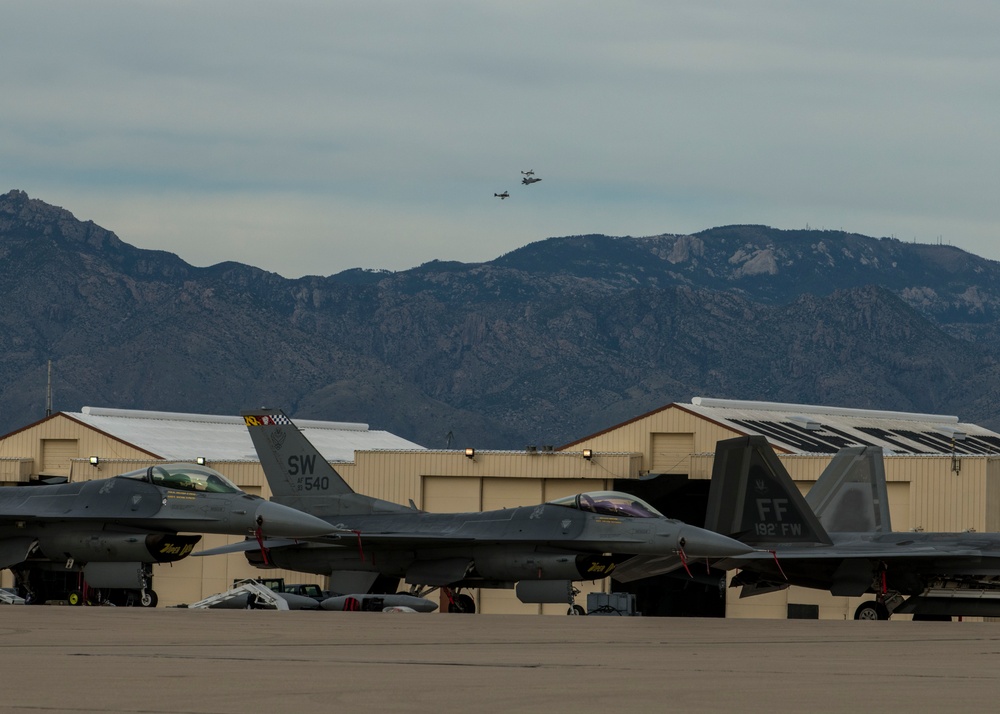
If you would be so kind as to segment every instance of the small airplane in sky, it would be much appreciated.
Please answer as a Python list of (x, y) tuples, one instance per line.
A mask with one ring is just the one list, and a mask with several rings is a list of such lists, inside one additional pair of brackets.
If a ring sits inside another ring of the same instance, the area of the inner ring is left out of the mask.
[(543, 179), (539, 178), (535, 178), (526, 176), (522, 180), (522, 185), (530, 185), (539, 182)]
[(505, 199), (509, 197), (509, 191), (505, 191), (501, 193), (494, 193), (494, 196), (500, 198), (501, 200)]
[(526, 171), (521, 171), (522, 174), (526, 176), (532, 176), (534, 175), (534, 171), (533, 170), (530, 170)]

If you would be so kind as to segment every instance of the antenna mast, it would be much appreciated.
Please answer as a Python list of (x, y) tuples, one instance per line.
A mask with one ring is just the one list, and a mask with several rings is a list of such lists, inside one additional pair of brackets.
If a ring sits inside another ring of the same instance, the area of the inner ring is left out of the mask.
[(52, 372), (52, 362), (50, 358), (48, 361), (48, 367), (46, 405), (46, 411), (45, 413), (46, 417), (50, 416), (52, 412), (52, 384), (51, 380)]

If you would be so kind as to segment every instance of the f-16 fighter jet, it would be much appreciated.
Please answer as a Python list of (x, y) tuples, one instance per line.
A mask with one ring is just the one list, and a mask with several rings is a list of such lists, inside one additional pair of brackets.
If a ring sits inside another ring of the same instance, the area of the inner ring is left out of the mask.
[[(156, 594), (148, 588), (150, 564), (176, 561), (188, 556), (202, 536), (181, 534), (204, 533), (295, 538), (331, 532), (331, 525), (321, 519), (243, 492), (222, 474), (206, 466), (182, 463), (156, 465), (107, 479), (60, 484), (0, 488), (0, 568), (12, 569), (19, 592), (28, 602), (45, 600), (38, 590), (44, 570), (82, 571), (89, 585), (102, 588), (100, 581), (131, 580), (141, 586), (141, 605), (155, 606)], [(79, 593), (71, 593), (71, 604), (79, 603)]]

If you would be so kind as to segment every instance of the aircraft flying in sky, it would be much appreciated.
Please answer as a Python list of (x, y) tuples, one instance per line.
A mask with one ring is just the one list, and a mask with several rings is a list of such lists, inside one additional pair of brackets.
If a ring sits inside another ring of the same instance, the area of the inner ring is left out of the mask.
[(525, 176), (531, 176), (535, 175), (533, 170), (528, 170), (526, 171), (521, 171), (521, 174)]
[[(58, 484), (0, 488), (0, 569), (9, 568), (14, 574), (19, 594), (29, 602), (45, 601), (45, 571), (79, 571), (92, 587), (132, 587), (141, 590), (141, 605), (156, 606), (156, 593), (148, 588), (151, 563), (173, 562), (188, 556), (201, 537), (190, 533), (249, 535), (258, 538), (315, 536), (331, 531), (329, 524), (315, 517), (243, 492), (222, 474), (206, 466), (182, 463), (156, 465), (107, 479)], [(81, 602), (79, 592), (70, 597), (72, 605)]]
[[(559, 601), (572, 603), (572, 581), (598, 580), (610, 575), (618, 562), (638, 555), (669, 556), (676, 560), (675, 568), (686, 567), (686, 559), (722, 557), (750, 552), (751, 548), (732, 539), (666, 517), (635, 496), (611, 491), (582, 493), (541, 504), (485, 512), (432, 513), (355, 493), (281, 410), (262, 409), (242, 412), (276, 502), (317, 515), (339, 532), (306, 542), (266, 541), (271, 562), (281, 568), (331, 576), (331, 591), (365, 593), (379, 575), (406, 582), (415, 596), (440, 587), (451, 597), (451, 611), (470, 612), (476, 608), (469, 594), (454, 594), (463, 588), (517, 587), (520, 599), (533, 602), (554, 602), (558, 600), (535, 599), (543, 589), (564, 593)], [(240, 543), (251, 562), (259, 562), (257, 542)], [(204, 555), (241, 550), (228, 546), (200, 553)]]
[(494, 196), (500, 198), (501, 200), (505, 199), (509, 197), (509, 191), (505, 191), (501, 193), (494, 193)]
[(530, 185), (542, 181), (542, 178), (537, 178), (531, 177), (525, 176), (527, 177), (522, 178), (522, 185)]
[(716, 562), (714, 568), (739, 569), (730, 586), (742, 586), (741, 597), (783, 589), (795, 585), (828, 591), (835, 596), (860, 597), (870, 593), (875, 599), (861, 603), (855, 613), (855, 619), (887, 619), (894, 613), (909, 613), (920, 619), (947, 619), (953, 616), (1000, 616), (1000, 533), (972, 533), (892, 532), (890, 522), (882, 450), (877, 447), (850, 447), (839, 451), (804, 498), (764, 437), (750, 436), (717, 442), (705, 527), (755, 546), (756, 551)]

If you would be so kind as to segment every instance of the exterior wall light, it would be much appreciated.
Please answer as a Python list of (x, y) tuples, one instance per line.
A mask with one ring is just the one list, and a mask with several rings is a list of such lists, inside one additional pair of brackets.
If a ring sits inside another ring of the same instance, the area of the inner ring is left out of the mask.
[(465, 456), (470, 459), (474, 460), (475, 456), (475, 449), (471, 447), (467, 447), (465, 450)]
[(587, 448), (582, 450), (582, 455), (584, 459), (590, 461), (593, 457), (593, 453), (592, 449)]
[(89, 462), (92, 466), (97, 467), (99, 466), (100, 460), (98, 456), (90, 456), (89, 458)]
[(205, 457), (197, 457), (195, 462), (199, 465), (205, 465), (206, 461)]

